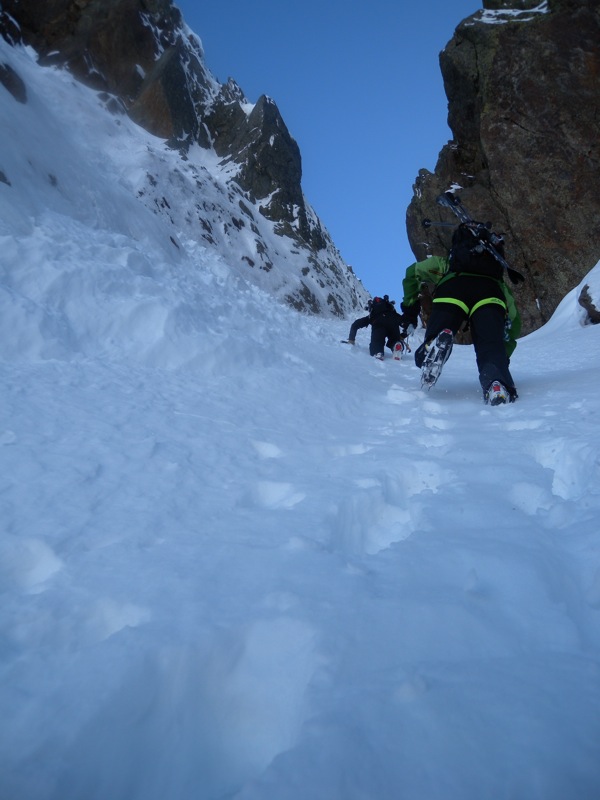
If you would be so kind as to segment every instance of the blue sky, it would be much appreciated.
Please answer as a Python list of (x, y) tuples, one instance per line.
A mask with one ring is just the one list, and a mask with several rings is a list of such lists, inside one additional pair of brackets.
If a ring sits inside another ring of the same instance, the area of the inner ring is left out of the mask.
[(420, 168), (434, 169), (440, 149), (452, 137), (447, 126), (447, 107), (438, 58), (460, 21), (482, 7), (481, 0), (422, 0), (418, 3), (391, 3), (387, 0), (306, 2), (285, 4), (277, 0), (227, 0), (221, 3), (199, 3), (195, 0), (175, 0), (190, 28), (202, 39), (208, 68), (221, 83), (232, 76), (252, 103), (265, 93), (276, 102), (290, 132), (299, 144), (302, 157), (304, 193), (327, 229), (344, 258), (372, 294), (388, 293), (399, 299), (404, 268), (414, 260), (406, 235), (405, 213), (412, 196), (412, 186)]

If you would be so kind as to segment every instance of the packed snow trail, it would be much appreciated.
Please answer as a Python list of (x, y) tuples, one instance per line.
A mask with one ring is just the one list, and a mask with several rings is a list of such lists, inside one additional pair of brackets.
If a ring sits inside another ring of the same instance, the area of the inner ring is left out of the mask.
[[(471, 347), (456, 348), (435, 390), (423, 393), (412, 360), (375, 362), (364, 347), (339, 346), (341, 326), (275, 309), (263, 332), (271, 342), (276, 329), (287, 332), (288, 346), (269, 347), (250, 337), (211, 360), (178, 371), (126, 366), (114, 361), (2, 364), (7, 427), (0, 433), (3, 483), (3, 669), (0, 797), (28, 800), (194, 798), (429, 798), (595, 798), (598, 785), (600, 561), (598, 555), (597, 360), (599, 328), (561, 330), (558, 353), (555, 336), (541, 332), (522, 341), (513, 362), (521, 397), (515, 405), (490, 409), (481, 402)], [(260, 306), (247, 309), (258, 325)]]
[[(545, 328), (521, 340), (511, 366), (521, 397), (514, 405), (490, 409), (482, 404), (471, 347), (456, 347), (435, 388), (424, 394), (412, 360), (378, 362), (368, 357), (367, 331), (354, 349), (340, 343), (350, 324), (297, 315), (247, 281), (286, 291), (286, 272), (300, 256), (281, 257), (269, 275), (250, 270), (218, 216), (223, 189), (214, 153), (189, 151), (189, 174), (176, 153), (125, 119), (109, 115), (101, 98), (60, 70), (39, 68), (30, 52), (0, 44), (3, 59), (27, 82), (27, 105), (0, 88), (1, 151), (0, 212), (0, 800), (566, 800), (598, 800), (600, 781), (600, 678), (599, 409), (600, 326), (584, 326), (575, 288)], [(205, 247), (197, 214), (200, 195), (216, 237), (231, 258)], [(168, 186), (172, 217), (151, 189)], [(599, 266), (586, 279), (599, 303)], [(274, 230), (263, 229), (276, 251), (286, 248)]]

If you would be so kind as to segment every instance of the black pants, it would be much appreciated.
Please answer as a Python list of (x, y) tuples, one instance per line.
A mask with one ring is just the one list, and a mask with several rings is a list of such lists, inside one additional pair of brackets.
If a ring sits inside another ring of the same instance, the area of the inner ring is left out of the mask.
[(371, 322), (370, 356), (373, 356), (379, 353), (383, 353), (386, 344), (392, 350), (397, 342), (402, 339), (399, 328), (399, 320), (398, 315), (384, 314)]
[(469, 320), (481, 386), (485, 392), (493, 381), (498, 380), (503, 384), (512, 396), (516, 396), (516, 390), (509, 368), (509, 358), (506, 351), (504, 339), (504, 331), (506, 311), (503, 291), (496, 281), (483, 277), (460, 274), (444, 282), (436, 289), (432, 310), (425, 333), (425, 343), (415, 351), (415, 362), (419, 368), (422, 364), (425, 353), (425, 344), (436, 338), (443, 329), (450, 329), (455, 335), (464, 321)]

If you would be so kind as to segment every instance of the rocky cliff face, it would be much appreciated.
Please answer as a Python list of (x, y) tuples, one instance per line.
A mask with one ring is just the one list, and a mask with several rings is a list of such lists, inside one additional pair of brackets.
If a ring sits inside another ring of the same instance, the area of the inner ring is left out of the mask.
[(422, 219), (449, 220), (449, 213), (436, 206), (434, 197), (453, 186), (475, 218), (490, 222), (506, 235), (506, 254), (512, 265), (526, 275), (526, 283), (516, 291), (527, 333), (547, 320), (565, 294), (582, 280), (600, 257), (600, 8), (597, 0), (484, 0), (484, 9), (463, 21), (439, 58), (448, 100), (448, 121), (454, 138), (442, 149), (434, 174), (422, 169), (414, 185), (414, 196), (407, 212), (407, 230), (413, 251), (419, 260), (429, 253), (446, 254), (450, 233), (442, 228), (422, 229)]
[[(98, 90), (112, 113), (126, 113), (134, 121), (181, 152), (183, 170), (191, 148), (197, 145), (218, 155), (219, 176), (226, 176), (223, 193), (228, 199), (219, 216), (214, 208), (204, 214), (202, 197), (196, 198), (196, 233), (209, 244), (216, 245), (215, 226), (225, 229), (231, 241), (228, 257), (241, 257), (248, 270), (262, 271), (261, 285), (265, 286), (264, 273), (269, 273), (283, 249), (291, 253), (300, 280), (292, 280), (287, 293), (280, 280), (274, 291), (299, 310), (344, 315), (364, 306), (367, 293), (341, 258), (329, 236), (303, 196), (301, 185), (301, 160), (298, 146), (288, 131), (275, 103), (264, 95), (252, 106), (232, 79), (225, 85), (218, 83), (205, 65), (201, 42), (185, 24), (171, 0), (2, 0), (0, 7), (0, 33), (11, 43), (23, 42), (35, 48), (41, 64), (66, 66), (79, 80)], [(149, 175), (149, 186), (139, 190), (142, 197), (161, 195), (156, 207), (169, 209), (168, 187), (154, 187)], [(257, 216), (272, 222), (273, 237), (263, 235)], [(6, 87), (14, 86), (19, 76), (0, 75)]]

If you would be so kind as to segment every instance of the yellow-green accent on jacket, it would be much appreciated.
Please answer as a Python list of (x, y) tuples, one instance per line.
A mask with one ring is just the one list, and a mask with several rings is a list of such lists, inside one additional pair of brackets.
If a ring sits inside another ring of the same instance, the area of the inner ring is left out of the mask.
[[(422, 261), (414, 263), (407, 268), (403, 282), (403, 297), (402, 306), (407, 307), (413, 305), (419, 301), (419, 295), (422, 284), (431, 283), (437, 286), (445, 277), (449, 277), (448, 272), (448, 258), (433, 256)], [(521, 321), (511, 289), (504, 281), (496, 281), (501, 287), (504, 295), (510, 327), (506, 334), (505, 343), (507, 352), (510, 358), (517, 344), (516, 340), (521, 333)]]
[(448, 271), (448, 262), (446, 258), (437, 256), (433, 256), (423, 261), (414, 263), (407, 268), (403, 282), (403, 306), (410, 306), (418, 301), (422, 283), (432, 283), (437, 285)]

